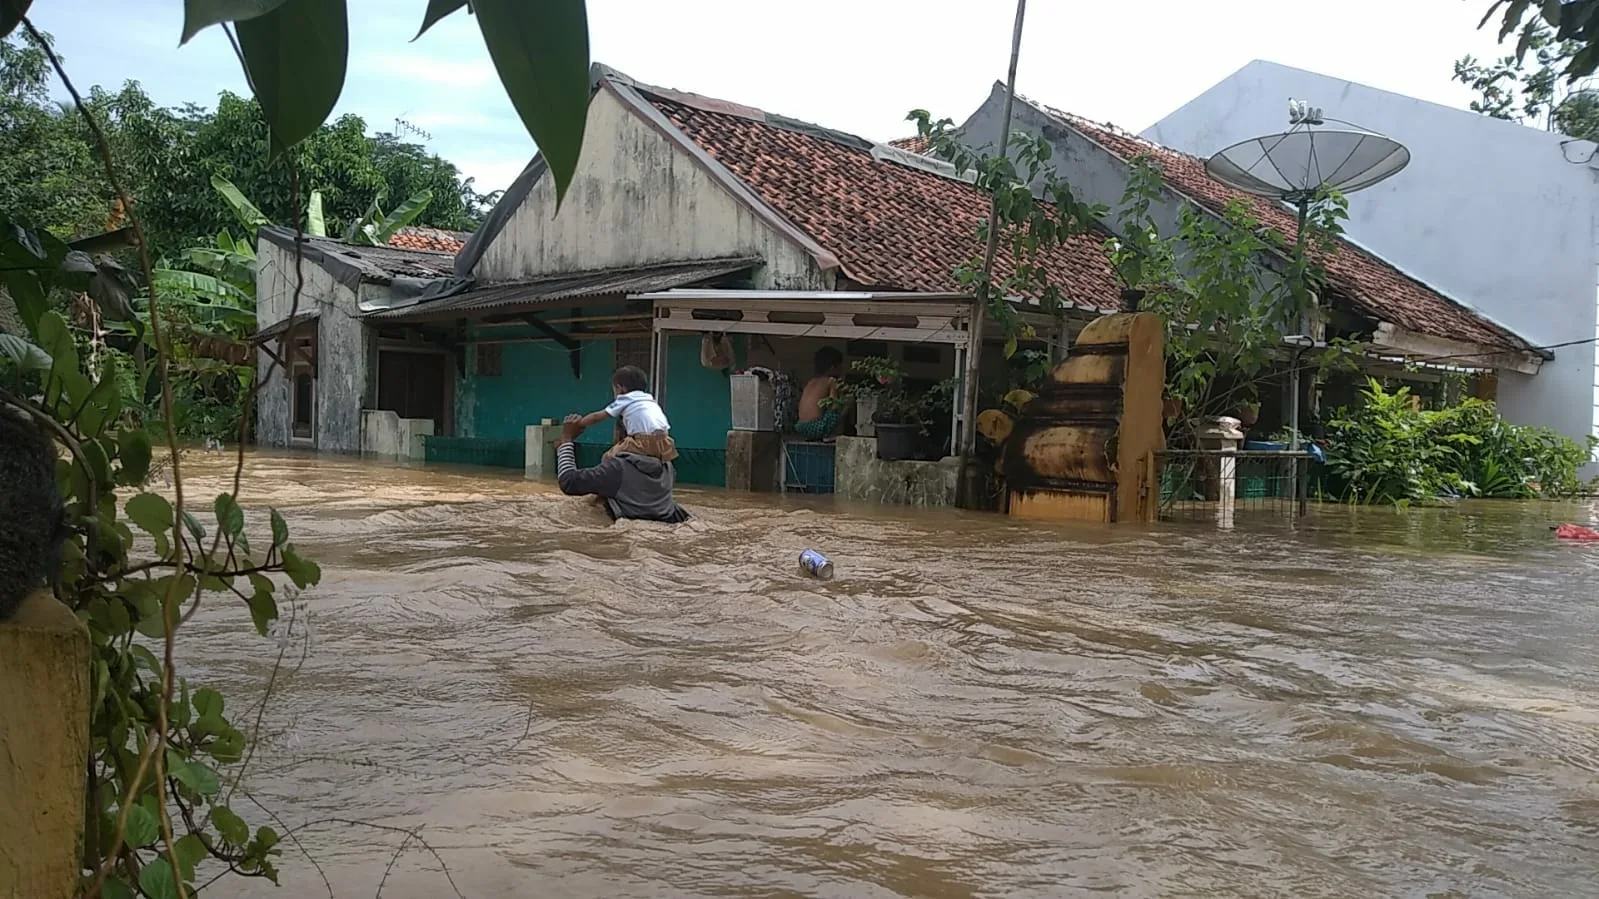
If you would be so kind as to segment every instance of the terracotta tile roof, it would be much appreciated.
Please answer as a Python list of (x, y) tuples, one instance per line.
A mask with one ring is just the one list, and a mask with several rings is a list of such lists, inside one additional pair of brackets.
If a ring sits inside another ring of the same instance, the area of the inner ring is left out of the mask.
[[(1531, 348), (1526, 340), (1427, 285), (1403, 273), (1379, 257), (1347, 241), (1340, 241), (1340, 248), (1321, 260), (1332, 294), (1364, 314), (1423, 334), (1524, 351)], [(1239, 192), (1208, 176), (1202, 159), (1154, 143), (1110, 126), (1093, 123), (1073, 115), (1045, 108), (1046, 112), (1060, 119), (1125, 160), (1147, 153), (1160, 162), (1168, 185), (1214, 211), (1220, 212), (1235, 198), (1248, 202), (1256, 219), (1291, 239), (1297, 228), (1295, 215), (1279, 203)]]
[(402, 249), (448, 253), (453, 255), (460, 251), (470, 233), (414, 226), (409, 226), (399, 230), (388, 242), (389, 246)]
[(919, 136), (914, 136), (889, 141), (890, 146), (910, 152), (920, 154), (926, 154), (929, 148), (929, 142), (927, 138)]
[[(739, 178), (766, 203), (840, 259), (843, 276), (871, 289), (921, 291), (961, 290), (952, 273), (960, 263), (982, 256), (976, 228), (989, 211), (986, 196), (964, 181), (873, 157), (871, 141), (713, 101), (691, 105), (681, 97), (665, 97), (640, 90), (675, 126)], [(1052, 277), (1071, 304), (1101, 312), (1119, 309), (1120, 288), (1103, 249), (1104, 234), (1090, 234), (1045, 260)], [(996, 274), (1008, 274), (1006, 254), (1001, 252)]]

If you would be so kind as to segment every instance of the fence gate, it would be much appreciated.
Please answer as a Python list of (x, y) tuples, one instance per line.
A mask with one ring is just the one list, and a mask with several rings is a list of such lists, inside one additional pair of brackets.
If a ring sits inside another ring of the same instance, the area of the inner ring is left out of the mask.
[(1155, 507), (1147, 481), (1149, 454), (1162, 446), (1161, 395), (1164, 381), (1163, 326), (1156, 315), (1141, 313), (1108, 315), (1095, 320), (1082, 330), (1067, 359), (1054, 369), (1037, 397), (1027, 404), (1005, 444), (1004, 471), (1011, 515), (1021, 518), (1109, 522), (1154, 520)]
[(1165, 450), (1153, 454), (1152, 468), (1159, 473), (1159, 519), (1167, 521), (1213, 521), (1224, 527), (1231, 527), (1235, 518), (1301, 517), (1308, 509), (1308, 479), (1312, 455), (1302, 452), (1230, 450)]

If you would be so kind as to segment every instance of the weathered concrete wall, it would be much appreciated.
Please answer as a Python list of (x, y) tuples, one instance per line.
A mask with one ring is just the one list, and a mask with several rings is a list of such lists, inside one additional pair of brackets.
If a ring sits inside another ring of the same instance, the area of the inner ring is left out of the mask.
[(68, 899), (77, 895), (84, 819), (84, 782), (89, 750), (90, 648), (88, 631), (72, 612), (49, 593), (41, 590), (26, 600), (12, 620), (0, 624), (0, 821), (6, 822), (5, 835), (0, 841), (0, 899)]
[(822, 273), (810, 256), (774, 232), (738, 202), (683, 150), (635, 115), (608, 91), (599, 91), (590, 106), (584, 147), (575, 176), (558, 215), (552, 178), (545, 176), (481, 257), (473, 275), (482, 281), (520, 280), (552, 273), (742, 255), (761, 256), (768, 263), (757, 272), (757, 288), (831, 289), (832, 279)]
[[(1285, 129), (1287, 97), (1307, 99), (1333, 116), (1391, 136), (1411, 149), (1412, 163), (1399, 175), (1351, 197), (1347, 235), (1412, 275), (1433, 284), (1536, 343), (1551, 344), (1593, 336), (1596, 324), (1596, 264), (1599, 259), (1599, 159), (1587, 159), (1594, 146), (1552, 133), (1274, 63), (1255, 60), (1148, 129), (1146, 138), (1203, 157), (1238, 141)], [(1536, 376), (1505, 373), (1499, 393), (1502, 412), (1510, 421), (1551, 426), (1577, 439), (1599, 430), (1594, 346), (1560, 347)]]
[[(321, 451), (356, 453), (361, 450), (361, 411), (368, 398), (368, 376), (373, 352), (371, 332), (357, 319), (359, 298), (380, 299), (389, 289), (383, 285), (361, 284), (359, 294), (318, 265), (303, 259), (299, 266), (303, 282), (297, 309), (301, 312), (318, 312), (315, 433), (310, 445)], [(286, 319), (293, 305), (297, 275), (293, 252), (263, 239), (258, 242), (257, 295), (258, 299), (257, 322), (261, 329)], [(291, 402), (292, 383), (287, 373), (263, 354), (258, 360), (258, 375), (265, 377), (258, 398), (258, 443), (276, 447), (306, 444), (292, 439)]]
[(412, 461), (421, 461), (425, 459), (425, 444), (423, 438), (434, 435), (434, 422), (430, 419), (416, 419), (402, 418), (395, 412), (384, 410), (362, 410), (362, 454), (393, 460)]
[(955, 506), (961, 458), (951, 456), (936, 462), (920, 461), (884, 461), (877, 458), (877, 441), (873, 438), (839, 437), (836, 445), (835, 494), (843, 499), (920, 506)]

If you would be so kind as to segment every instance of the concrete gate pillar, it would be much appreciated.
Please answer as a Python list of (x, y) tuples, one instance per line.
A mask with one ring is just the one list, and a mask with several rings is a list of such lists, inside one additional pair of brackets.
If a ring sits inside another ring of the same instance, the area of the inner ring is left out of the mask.
[(89, 755), (90, 643), (88, 631), (75, 615), (46, 590), (30, 595), (10, 621), (0, 622), (0, 821), (6, 822), (4, 839), (0, 839), (0, 899), (70, 899), (77, 895), (82, 851), (86, 773)]

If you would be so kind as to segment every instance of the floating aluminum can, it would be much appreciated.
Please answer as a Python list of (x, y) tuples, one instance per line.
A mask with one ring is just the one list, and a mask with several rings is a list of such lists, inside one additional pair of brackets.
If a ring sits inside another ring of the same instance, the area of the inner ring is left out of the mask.
[(820, 553), (811, 549), (806, 549), (800, 554), (799, 561), (800, 567), (803, 572), (813, 577), (824, 580), (831, 580), (834, 575), (834, 567), (832, 562)]

